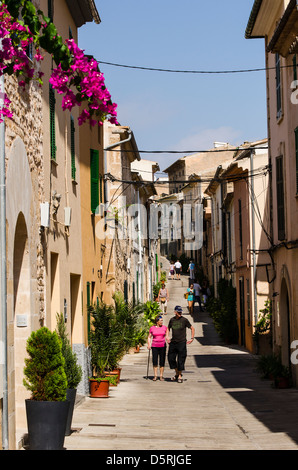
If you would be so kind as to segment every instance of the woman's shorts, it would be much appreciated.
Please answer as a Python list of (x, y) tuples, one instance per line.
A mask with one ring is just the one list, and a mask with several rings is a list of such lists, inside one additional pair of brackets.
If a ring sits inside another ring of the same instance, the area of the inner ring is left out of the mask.
[(166, 345), (163, 347), (152, 347), (152, 359), (153, 367), (157, 367), (158, 365), (158, 358), (159, 360), (159, 365), (160, 367), (164, 367), (165, 363), (166, 351)]

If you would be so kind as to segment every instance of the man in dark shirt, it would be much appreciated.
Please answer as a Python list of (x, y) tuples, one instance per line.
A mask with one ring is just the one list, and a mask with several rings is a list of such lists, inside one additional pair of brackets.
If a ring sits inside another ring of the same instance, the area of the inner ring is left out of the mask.
[[(166, 339), (169, 344), (168, 360), (171, 369), (175, 369), (176, 374), (171, 380), (179, 383), (183, 383), (182, 373), (187, 355), (187, 344), (189, 344), (193, 341), (195, 332), (194, 328), (191, 324), (188, 319), (182, 316), (182, 306), (176, 306), (174, 310), (175, 316), (170, 319), (167, 332)], [(187, 342), (186, 332), (186, 328), (191, 328), (191, 339)], [(169, 331), (172, 330), (172, 339), (169, 338)]]

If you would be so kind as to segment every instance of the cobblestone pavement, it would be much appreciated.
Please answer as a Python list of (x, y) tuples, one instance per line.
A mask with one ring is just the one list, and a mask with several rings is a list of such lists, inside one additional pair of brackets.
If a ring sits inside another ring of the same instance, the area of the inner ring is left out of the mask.
[(73, 433), (65, 439), (65, 449), (70, 450), (145, 450), (150, 451), (159, 450), (298, 450), (298, 390), (294, 388), (283, 390), (273, 388), (270, 381), (262, 379), (256, 371), (256, 358), (241, 347), (233, 345), (229, 346), (222, 343), (215, 332), (212, 322), (207, 312), (200, 313), (195, 311), (193, 318), (188, 315), (183, 295), (189, 280), (183, 276), (181, 280), (168, 281), (167, 285), (170, 291), (170, 298), (168, 314), (164, 316), (166, 325), (173, 312), (174, 305), (181, 304), (185, 314), (195, 326), (195, 340), (188, 348), (188, 355), (182, 384), (170, 381), (172, 374), (167, 363), (165, 369), (165, 381), (152, 381), (153, 371), (150, 357), (149, 366), (149, 378), (147, 378), (148, 351), (145, 345), (138, 354), (127, 354), (122, 361), (121, 381), (119, 385), (110, 389), (110, 397), (105, 399), (86, 398), (75, 408), (72, 426)]

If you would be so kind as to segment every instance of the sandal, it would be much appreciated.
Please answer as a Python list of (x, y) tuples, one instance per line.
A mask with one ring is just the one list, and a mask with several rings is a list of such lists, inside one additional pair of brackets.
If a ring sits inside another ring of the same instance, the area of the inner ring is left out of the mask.
[(182, 378), (178, 378), (177, 381), (179, 383), (183, 383), (183, 379)]
[(157, 381), (157, 377), (155, 377), (154, 376), (153, 381)]
[(178, 380), (178, 376), (175, 375), (175, 376), (171, 378), (171, 381), (177, 381)]
[(164, 381), (164, 379), (161, 375), (160, 380), (160, 381)]

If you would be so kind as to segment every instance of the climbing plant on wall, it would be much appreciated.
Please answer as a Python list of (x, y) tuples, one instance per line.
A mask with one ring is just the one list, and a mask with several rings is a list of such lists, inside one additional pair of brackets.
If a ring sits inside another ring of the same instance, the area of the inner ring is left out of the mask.
[[(104, 76), (100, 71), (96, 60), (85, 55), (84, 51), (80, 49), (73, 39), (63, 40), (52, 21), (29, 0), (0, 0), (0, 39), (1, 43), (0, 58), (0, 75), (15, 75), (18, 79), (19, 86), (25, 88), (31, 80), (36, 80), (41, 87), (43, 74), (40, 65), (44, 57), (44, 53), (50, 54), (55, 65), (51, 73), (50, 83), (57, 93), (63, 95), (62, 102), (62, 110), (70, 110), (75, 106), (85, 105), (79, 115), (78, 121), (80, 126), (87, 121), (93, 126), (97, 124), (101, 125), (105, 119), (117, 125), (117, 105), (112, 102), (110, 94), (105, 84)], [(4, 105), (0, 110), (0, 119), (5, 117), (14, 118), (10, 108), (10, 99), (5, 95)], [(29, 59), (28, 48), (34, 48), (34, 55)]]

